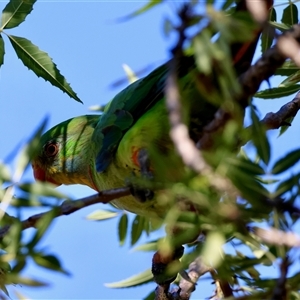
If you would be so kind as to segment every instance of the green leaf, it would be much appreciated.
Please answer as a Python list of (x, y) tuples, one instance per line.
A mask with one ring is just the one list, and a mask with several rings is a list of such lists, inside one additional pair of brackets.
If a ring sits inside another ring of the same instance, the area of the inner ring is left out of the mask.
[(293, 85), (300, 82), (300, 70), (297, 71), (291, 75), (279, 84), (279, 87), (284, 87)]
[(93, 212), (86, 217), (88, 220), (99, 221), (110, 219), (116, 217), (118, 214), (119, 213), (114, 211), (108, 210), (97, 210)]
[(34, 195), (50, 197), (54, 197), (59, 199), (63, 199), (68, 198), (67, 196), (56, 190), (54, 185), (50, 183), (37, 181), (37, 182), (30, 183), (26, 183), (20, 184), (18, 186), (21, 190)]
[(24, 21), (26, 17), (30, 14), (33, 9), (33, 6), (36, 1), (37, 0), (10, 0), (2, 12), (1, 26), (1, 30), (6, 29), (12, 28), (16, 27)]
[[(281, 126), (280, 129), (279, 136), (280, 136), (286, 132), (291, 126), (285, 125), (283, 126)], [(288, 118), (284, 121), (287, 123), (292, 124), (292, 123), (294, 119), (294, 117), (289, 117), (291, 118)]]
[(280, 31), (284, 32), (290, 29), (290, 26), (288, 26), (284, 24), (276, 22), (270, 21), (270, 23), (269, 21), (270, 25), (276, 29), (280, 30)]
[(252, 121), (253, 123), (251, 127), (252, 133), (252, 140), (257, 150), (258, 154), (262, 160), (263, 160), (266, 165), (269, 163), (270, 157), (270, 147), (269, 142), (267, 138), (266, 131), (264, 127), (260, 122), (257, 116), (253, 107), (251, 107), (251, 115)]
[(149, 0), (148, 3), (143, 6), (139, 9), (132, 13), (127, 16), (120, 18), (119, 17), (119, 21), (128, 21), (128, 20), (141, 14), (146, 12), (155, 6), (163, 2), (161, 1), (163, 0)]
[(157, 251), (158, 249), (158, 242), (156, 241), (152, 242), (149, 242), (138, 246), (133, 249), (133, 251)]
[(52, 270), (61, 272), (65, 274), (68, 274), (68, 272), (64, 271), (61, 266), (60, 262), (56, 256), (52, 255), (45, 255), (41, 253), (36, 253), (36, 254), (32, 256), (36, 264), (47, 269), (51, 269)]
[(125, 211), (119, 221), (118, 227), (119, 241), (121, 246), (124, 245), (126, 239), (128, 228), (128, 216), (126, 212)]
[(298, 9), (296, 5), (292, 3), (290, 3), (283, 11), (283, 15), (281, 21), (283, 23), (289, 25), (293, 25), (298, 23)]
[(113, 288), (122, 288), (138, 286), (149, 282), (152, 281), (153, 277), (152, 273), (150, 269), (136, 275), (130, 277), (124, 280), (118, 281), (120, 282), (109, 283), (105, 284), (106, 287)]
[(211, 232), (207, 235), (206, 239), (201, 256), (206, 264), (211, 266), (215, 268), (219, 266), (221, 262), (223, 257), (223, 253), (222, 248), (225, 243), (225, 239), (223, 235), (219, 232)]
[(134, 245), (139, 239), (142, 234), (142, 233), (144, 229), (144, 225), (145, 221), (144, 217), (137, 215), (134, 219), (132, 224), (131, 233), (131, 245)]
[(206, 30), (201, 31), (201, 34), (196, 36), (193, 40), (193, 45), (195, 53), (196, 64), (197, 66), (199, 71), (205, 74), (209, 74), (211, 73), (212, 63), (211, 64), (212, 58), (212, 48), (214, 47), (211, 42), (211, 35), (208, 29), (204, 29)]
[(145, 300), (154, 300), (156, 296), (156, 295), (155, 291), (150, 292), (145, 298), (142, 299)]
[(265, 99), (271, 99), (280, 98), (286, 96), (288, 96), (300, 90), (300, 85), (289, 85), (291, 86), (274, 88), (264, 90), (259, 92), (254, 95), (254, 97)]
[(57, 213), (57, 209), (52, 209), (52, 210), (48, 212), (36, 222), (35, 227), (37, 229), (34, 235), (31, 240), (27, 245), (28, 249), (33, 249), (33, 248), (41, 239), (42, 238), (52, 222), (52, 220), (56, 217)]
[(300, 159), (300, 149), (298, 149), (293, 151), (292, 151), (287, 154), (283, 157), (278, 160), (273, 167), (272, 172), (274, 174), (278, 174), (283, 172), (287, 170), (291, 167), (295, 165)]
[(4, 41), (2, 37), (2, 35), (0, 35), (0, 67), (2, 66), (4, 62), (5, 48)]
[(282, 65), (282, 66), (276, 70), (275, 75), (288, 76), (292, 75), (293, 74), (299, 70), (299, 68), (293, 61), (289, 60)]
[(28, 166), (31, 160), (36, 153), (40, 138), (46, 126), (48, 120), (47, 116), (41, 123), (38, 127), (31, 138), (30, 138), (28, 142), (23, 148), (18, 157), (17, 163), (17, 167), (14, 175), (14, 179), (15, 181), (19, 181), (20, 177)]
[(83, 103), (82, 102), (75, 93), (67, 82), (64, 76), (62, 76), (56, 65), (52, 60), (47, 53), (41, 50), (35, 45), (28, 40), (24, 38), (11, 35), (7, 35), (12, 45), (15, 50), (18, 57), (23, 63), (26, 66), (31, 70), (39, 77), (41, 77), (47, 81), (49, 81), (52, 85), (57, 87), (61, 90), (66, 93), (72, 98), (79, 102)]
[(11, 179), (11, 174), (9, 169), (6, 165), (1, 162), (0, 163), (0, 177), (1, 181), (10, 181)]
[(289, 178), (288, 179), (281, 182), (279, 184), (276, 189), (276, 190), (272, 195), (273, 198), (280, 196), (285, 193), (289, 191), (294, 187), (298, 185), (300, 176), (299, 174), (295, 175), (294, 175)]
[(19, 284), (27, 286), (42, 287), (48, 286), (48, 284), (39, 280), (36, 280), (31, 278), (23, 277), (18, 276), (20, 275), (12, 274), (8, 274), (6, 277), (7, 284)]
[[(262, 34), (261, 39), (261, 43), (262, 53), (263, 53), (268, 49), (270, 48), (273, 42), (275, 36), (275, 32), (274, 27), (270, 27), (266, 26), (263, 31)], [(272, 7), (269, 17), (269, 21), (276, 21), (277, 16), (276, 15), (276, 10), (273, 8)]]
[(226, 161), (230, 166), (234, 166), (249, 174), (256, 175), (261, 175), (265, 174), (265, 172), (263, 168), (257, 164), (249, 160), (242, 157), (237, 158), (229, 157), (231, 158), (227, 158)]

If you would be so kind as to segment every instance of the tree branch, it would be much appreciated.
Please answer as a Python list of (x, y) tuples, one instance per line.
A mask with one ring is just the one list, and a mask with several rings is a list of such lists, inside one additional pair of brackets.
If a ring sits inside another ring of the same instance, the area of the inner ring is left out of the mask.
[(260, 121), (265, 124), (267, 129), (277, 129), (281, 127), (282, 126), (290, 126), (290, 124), (285, 121), (292, 117), (295, 117), (298, 112), (300, 108), (300, 91), (299, 91), (293, 100), (289, 102), (284, 105), (275, 113), (270, 112), (266, 114), (266, 116)]
[(192, 293), (195, 289), (196, 284), (199, 278), (208, 272), (212, 272), (212, 267), (207, 266), (199, 256), (197, 259), (196, 259), (189, 265), (188, 276), (190, 280), (187, 280), (184, 278), (181, 279), (179, 285), (179, 291), (180, 299), (182, 300), (186, 300), (190, 299)]
[[(284, 41), (287, 39), (292, 40), (298, 44), (300, 43), (300, 25), (296, 25), (290, 30), (285, 32), (279, 37), (276, 45), (265, 52), (259, 60), (238, 78), (241, 86), (241, 91), (238, 95), (233, 95), (233, 100), (237, 103), (239, 103), (242, 108), (246, 108), (249, 103), (249, 98), (253, 96), (258, 90), (262, 82), (269, 79), (284, 62), (289, 56), (287, 56), (288, 52), (284, 50), (282, 46)], [(197, 144), (198, 149), (209, 150), (213, 144), (211, 135), (224, 127), (227, 122), (232, 118), (231, 114), (223, 109), (219, 109), (215, 115), (214, 119), (204, 128), (204, 134)]]
[[(54, 208), (55, 210), (55, 218), (63, 215), (68, 215), (77, 211), (85, 207), (95, 204), (101, 203), (106, 204), (115, 199), (125, 196), (131, 195), (130, 188), (128, 187), (121, 187), (123, 188), (118, 188), (110, 190), (100, 192), (96, 194), (76, 200), (70, 201), (69, 200), (65, 201), (59, 206)], [(31, 216), (27, 219), (21, 222), (22, 226), (22, 230), (34, 227), (39, 220), (49, 212), (49, 211), (42, 213)], [(5, 226), (0, 229), (0, 238), (2, 239), (8, 232), (11, 226)]]

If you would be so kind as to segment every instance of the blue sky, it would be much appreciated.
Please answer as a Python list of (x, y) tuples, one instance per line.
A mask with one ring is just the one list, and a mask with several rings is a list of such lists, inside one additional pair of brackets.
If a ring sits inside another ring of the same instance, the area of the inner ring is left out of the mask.
[[(49, 54), (85, 104), (76, 102), (27, 69), (16, 56), (7, 39), (4, 36), (6, 47), (5, 63), (0, 70), (0, 124), (1, 136), (6, 138), (0, 147), (0, 159), (5, 158), (20, 141), (26, 141), (46, 114), (50, 116), (49, 128), (62, 121), (75, 116), (89, 113), (88, 108), (96, 104), (105, 104), (122, 88), (114, 89), (110, 88), (111, 83), (125, 76), (121, 66), (124, 62), (136, 71), (150, 64), (159, 64), (167, 59), (170, 40), (165, 38), (162, 28), (164, 18), (172, 13), (173, 6), (164, 4), (139, 17), (119, 24), (116, 19), (132, 12), (141, 7), (146, 2), (136, 1), (106, 1), (40, 1), (34, 5), (34, 10), (20, 26), (6, 32), (14, 35), (26, 37)], [(117, 236), (117, 220), (101, 222), (91, 222), (84, 219), (89, 213), (104, 206), (98, 205), (80, 211), (69, 216), (58, 218), (53, 224), (40, 246), (59, 256), (65, 269), (72, 273), (70, 277), (50, 272), (34, 267), (33, 263), (25, 270), (24, 274), (42, 279), (50, 283), (50, 287), (37, 289), (22, 287), (10, 288), (18, 290), (29, 298), (41, 299), (140, 299), (148, 294), (156, 285), (150, 284), (137, 288), (118, 290), (108, 289), (102, 284), (120, 280), (149, 268), (151, 264), (152, 253), (132, 253), (128, 245), (119, 248)], [(272, 156), (274, 160), (288, 151), (299, 147), (299, 120), (296, 119), (292, 128), (278, 140), (276, 132), (269, 134), (274, 146)], [(262, 110), (262, 118), (267, 111), (276, 111), (283, 104), (293, 98), (292, 97), (274, 101), (262, 100), (256, 101), (257, 106)], [(84, 197), (95, 192), (83, 186), (59, 187), (59, 189), (75, 198)], [(194, 295), (194, 299), (211, 296), (214, 287), (209, 280), (202, 280), (198, 285), (198, 291)], [(30, 169), (25, 175), (26, 180), (34, 180)], [(7, 1), (0, 1), (1, 10), (5, 7)]]

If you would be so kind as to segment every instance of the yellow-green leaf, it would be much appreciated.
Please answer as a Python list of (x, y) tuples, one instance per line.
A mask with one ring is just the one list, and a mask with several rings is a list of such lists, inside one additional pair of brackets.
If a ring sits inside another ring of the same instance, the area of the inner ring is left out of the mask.
[(113, 288), (123, 288), (137, 286), (147, 283), (151, 281), (152, 281), (153, 277), (152, 273), (150, 269), (136, 275), (130, 277), (124, 280), (118, 281), (119, 282), (109, 283), (105, 284), (106, 287)]
[(93, 212), (86, 217), (89, 220), (100, 221), (110, 219), (116, 217), (118, 214), (118, 212), (107, 210), (97, 210)]

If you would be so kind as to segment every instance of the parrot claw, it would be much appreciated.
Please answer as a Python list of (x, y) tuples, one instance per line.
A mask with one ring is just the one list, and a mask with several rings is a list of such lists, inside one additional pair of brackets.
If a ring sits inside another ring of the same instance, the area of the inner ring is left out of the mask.
[(177, 272), (175, 275), (174, 273), (168, 274), (168, 267), (172, 264), (176, 263), (180, 264), (179, 260), (182, 256), (184, 252), (184, 248), (183, 246), (179, 246), (169, 255), (166, 256), (160, 253), (159, 251), (154, 254), (152, 261), (152, 272), (154, 279), (155, 282), (160, 285), (170, 285), (177, 277)]
[(143, 203), (147, 201), (148, 200), (152, 200), (154, 197), (154, 192), (152, 190), (148, 189), (142, 189), (132, 185), (131, 183), (130, 190), (131, 194), (139, 201)]

